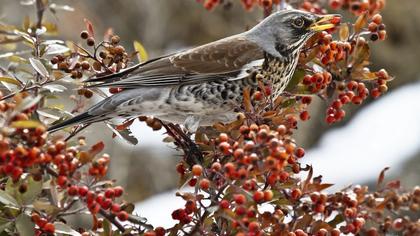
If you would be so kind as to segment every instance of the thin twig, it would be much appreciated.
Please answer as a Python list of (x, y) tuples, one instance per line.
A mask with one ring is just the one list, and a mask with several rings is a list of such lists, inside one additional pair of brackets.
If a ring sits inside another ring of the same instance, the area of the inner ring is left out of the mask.
[(124, 226), (119, 223), (113, 216), (101, 208), (99, 211), (99, 214), (105, 218), (110, 222), (116, 227), (117, 227), (120, 232), (123, 233), (125, 232), (125, 230)]

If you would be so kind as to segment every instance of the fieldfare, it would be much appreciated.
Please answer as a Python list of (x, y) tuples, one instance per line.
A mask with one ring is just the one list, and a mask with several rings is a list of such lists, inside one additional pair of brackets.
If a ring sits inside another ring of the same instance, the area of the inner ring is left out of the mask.
[(104, 121), (117, 117), (124, 118), (143, 116), (153, 116), (165, 122), (182, 123), (190, 130), (194, 130), (200, 126), (207, 126), (219, 122), (232, 122), (238, 114), (234, 111), (242, 104), (243, 91), (246, 87), (257, 88), (259, 78), (271, 84), (274, 97), (281, 95), (291, 78), (297, 65), (299, 54), (306, 41), (317, 32), (335, 27), (330, 21), (336, 15), (318, 15), (296, 10), (283, 10), (275, 13), (266, 18), (250, 30), (197, 47), (150, 60), (126, 69), (114, 74), (88, 80), (86, 86), (95, 87), (112, 87), (123, 88), (122, 92), (113, 95), (96, 104), (83, 113), (49, 128), (50, 132), (74, 125), (81, 125), (85, 126), (95, 122)]

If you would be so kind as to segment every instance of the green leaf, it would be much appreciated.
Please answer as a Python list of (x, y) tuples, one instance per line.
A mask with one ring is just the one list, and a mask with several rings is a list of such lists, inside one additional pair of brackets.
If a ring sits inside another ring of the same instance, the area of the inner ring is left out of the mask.
[(74, 11), (74, 8), (70, 6), (66, 5), (58, 5), (54, 3), (51, 3), (49, 6), (50, 9), (58, 10), (69, 11), (71, 12)]
[(33, 202), (33, 206), (36, 210), (41, 211), (45, 211), (47, 214), (52, 215), (50, 214), (55, 214), (60, 211), (60, 207), (59, 209), (58, 207), (53, 205), (49, 202), (45, 200), (46, 201), (40, 200), (36, 200)]
[(41, 88), (46, 89), (53, 93), (56, 92), (62, 92), (68, 89), (65, 86), (57, 84), (49, 84), (44, 86)]
[(7, 222), (5, 223), (1, 223), (0, 226), (0, 233), (4, 232), (4, 230), (5, 230), (14, 224), (11, 222)]
[(336, 226), (344, 221), (344, 219), (343, 215), (339, 214), (335, 216), (335, 218), (328, 222), (327, 222), (331, 227), (335, 228)]
[(6, 205), (11, 205), (17, 207), (19, 207), (19, 205), (17, 201), (9, 194), (6, 191), (0, 190), (0, 202)]
[(66, 46), (58, 44), (50, 44), (52, 45), (48, 45), (46, 49), (46, 53), (45, 54), (47, 55), (60, 54), (68, 52), (70, 49)]
[(18, 232), (20, 236), (30, 236), (34, 235), (35, 229), (34, 231), (35, 225), (31, 220), (31, 218), (27, 215), (23, 213), (16, 218), (15, 225)]
[(25, 98), (16, 106), (16, 107), (14, 111), (12, 116), (13, 116), (20, 113), (21, 112), (32, 107), (38, 103), (40, 101), (41, 97), (42, 96), (33, 97), (29, 96)]
[(19, 80), (18, 82), (15, 78), (9, 77), (0, 77), (0, 81), (3, 82), (16, 85), (19, 86), (20, 86)]
[(27, 129), (40, 127), (44, 125), (38, 121), (32, 120), (25, 120), (23, 121), (16, 121), (11, 123), (11, 127), (16, 128), (23, 128), (21, 129), (27, 128)]
[(285, 90), (288, 91), (292, 91), (296, 86), (298, 84), (301, 82), (305, 74), (305, 71), (301, 69), (297, 69), (293, 75)]
[(134, 41), (133, 43), (135, 51), (138, 52), (138, 58), (139, 62), (143, 62), (148, 60), (148, 55), (145, 49), (141, 43), (137, 41)]
[(33, 68), (43, 77), (49, 77), (49, 73), (45, 67), (40, 60), (33, 58), (29, 58), (29, 61)]
[(69, 226), (61, 222), (55, 222), (54, 224), (55, 228), (55, 232), (58, 233), (69, 235), (78, 236), (82, 235), (81, 234), (73, 229)]
[(27, 185), (28, 187), (26, 192), (22, 194), (22, 200), (24, 204), (32, 204), (33, 202), (38, 196), (41, 193), (42, 189), (42, 182), (40, 181), (34, 181), (32, 177), (29, 177), (27, 181)]

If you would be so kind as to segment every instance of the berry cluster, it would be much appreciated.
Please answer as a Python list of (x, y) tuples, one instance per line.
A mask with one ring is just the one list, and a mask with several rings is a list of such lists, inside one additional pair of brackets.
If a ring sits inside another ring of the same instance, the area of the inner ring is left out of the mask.
[[(94, 37), (93, 27), (90, 22), (86, 20), (87, 30), (81, 32), (80, 37), (86, 41), (86, 45), (91, 48), (93, 52), (80, 46), (75, 45), (74, 51), (61, 55), (54, 56), (50, 61), (54, 69), (70, 74), (70, 77), (74, 79), (80, 79), (85, 75), (104, 75), (114, 73), (126, 68), (128, 63), (134, 55), (128, 55), (124, 47), (120, 43), (120, 37), (109, 32), (104, 36), (105, 40), (97, 43)], [(78, 94), (83, 96), (86, 98), (91, 98), (94, 94), (91, 90), (84, 88), (78, 89)], [(110, 93), (117, 93), (123, 90), (117, 88), (111, 88)]]
[(368, 26), (368, 29), (371, 33), (370, 39), (373, 41), (381, 40), (385, 40), (386, 36), (385, 24), (382, 21), (382, 17), (380, 14), (376, 14), (372, 17), (371, 21)]
[[(33, 181), (51, 181), (51, 188), (55, 190), (50, 193), (40, 191), (35, 198), (43, 198), (45, 194), (67, 195), (62, 201), (63, 209), (56, 211), (56, 215), (65, 214), (69, 211), (75, 211), (71, 207), (74, 201), (82, 202), (93, 215), (103, 212), (112, 218), (116, 218), (121, 222), (125, 221), (130, 217), (124, 209), (124, 205), (118, 203), (117, 198), (121, 197), (124, 191), (121, 186), (113, 187), (111, 181), (104, 184), (98, 184), (107, 173), (110, 157), (106, 154), (96, 157), (102, 150), (104, 146), (101, 142), (93, 146), (88, 150), (84, 150), (85, 140), (81, 138), (76, 146), (70, 146), (63, 140), (47, 140), (46, 129), (42, 124), (32, 120), (37, 104), (18, 113), (9, 112), (33, 99), (26, 93), (22, 93), (15, 96), (13, 102), (0, 101), (0, 107), (3, 112), (0, 116), (2, 122), (9, 120), (11, 122), (0, 129), (0, 176), (4, 177), (0, 184), (0, 189), (15, 188), (18, 194), (34, 194), (27, 189), (34, 189)], [(32, 209), (31, 218), (37, 227), (36, 231), (37, 235), (52, 235), (55, 231), (55, 223), (59, 218), (51, 217), (48, 212), (33, 206), (31, 201), (27, 203), (31, 205), (24, 205), (25, 209)], [(9, 176), (12, 183), (8, 183)]]
[(382, 10), (385, 6), (385, 0), (329, 0), (329, 5), (331, 8), (336, 10), (339, 9), (347, 10), (356, 15), (360, 15), (364, 13), (365, 12), (369, 12), (370, 16)]

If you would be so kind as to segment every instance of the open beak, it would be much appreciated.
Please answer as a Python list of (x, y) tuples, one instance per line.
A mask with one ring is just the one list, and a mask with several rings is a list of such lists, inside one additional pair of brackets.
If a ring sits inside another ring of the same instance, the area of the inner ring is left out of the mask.
[(317, 32), (333, 28), (337, 25), (332, 23), (332, 20), (337, 17), (341, 17), (340, 15), (334, 14), (331, 14), (327, 15), (320, 15), (318, 20), (311, 25), (309, 27), (310, 30)]

